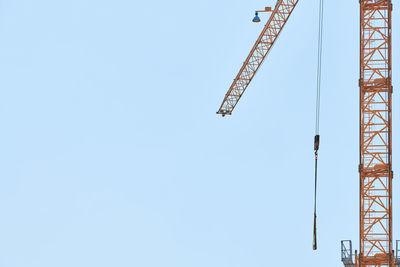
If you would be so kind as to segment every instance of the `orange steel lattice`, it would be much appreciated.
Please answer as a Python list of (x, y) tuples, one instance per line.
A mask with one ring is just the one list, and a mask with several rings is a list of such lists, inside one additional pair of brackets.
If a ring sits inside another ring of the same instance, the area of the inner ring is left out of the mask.
[(392, 230), (392, 180), (393, 176), (392, 169), (392, 90), (391, 47), (391, 17), (392, 5), (391, 0), (360, 0), (360, 78), (359, 82), (360, 88), (360, 164), (359, 168), (360, 178), (360, 250), (356, 260), (356, 266), (395, 266), (395, 261), (393, 253)]
[(298, 0), (279, 0), (268, 21), (252, 49), (243, 65), (226, 94), (222, 103), (217, 113), (223, 116), (227, 115), (231, 115), (233, 110), (259, 68), (272, 47), (298, 2)]

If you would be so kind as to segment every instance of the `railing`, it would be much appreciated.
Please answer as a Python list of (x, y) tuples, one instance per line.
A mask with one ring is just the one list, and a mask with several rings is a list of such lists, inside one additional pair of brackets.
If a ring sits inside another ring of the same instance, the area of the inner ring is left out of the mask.
[(346, 267), (351, 267), (355, 266), (353, 260), (352, 244), (351, 240), (342, 240), (341, 243), (341, 259), (343, 263)]
[(342, 240), (341, 243), (341, 255), (342, 261), (351, 259), (352, 261), (352, 244), (351, 240)]

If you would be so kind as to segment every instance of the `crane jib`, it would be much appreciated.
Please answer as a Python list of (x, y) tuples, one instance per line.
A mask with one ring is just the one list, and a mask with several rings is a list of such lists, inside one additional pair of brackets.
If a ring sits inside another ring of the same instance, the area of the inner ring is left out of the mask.
[(293, 11), (299, 0), (279, 0), (276, 5), (269, 19), (259, 37), (255, 43), (252, 49), (225, 96), (223, 101), (217, 113), (223, 116), (230, 115), (261, 65), (265, 58), (268, 54)]

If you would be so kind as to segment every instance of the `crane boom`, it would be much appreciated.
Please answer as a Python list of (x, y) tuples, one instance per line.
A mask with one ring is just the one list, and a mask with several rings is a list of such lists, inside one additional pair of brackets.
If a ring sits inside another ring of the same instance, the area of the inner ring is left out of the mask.
[(271, 49), (298, 2), (298, 0), (279, 0), (276, 5), (269, 19), (247, 58), (226, 94), (222, 103), (217, 113), (223, 116), (227, 115), (231, 115), (233, 110), (246, 89)]

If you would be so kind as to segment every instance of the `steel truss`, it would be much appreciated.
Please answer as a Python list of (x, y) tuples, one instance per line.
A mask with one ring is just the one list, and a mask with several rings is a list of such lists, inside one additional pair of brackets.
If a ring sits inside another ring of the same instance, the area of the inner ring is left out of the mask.
[(392, 167), (392, 90), (391, 47), (391, 17), (392, 5), (391, 0), (360, 0), (360, 78), (359, 82), (360, 88), (360, 164), (359, 168), (360, 178), (360, 251), (356, 260), (356, 266), (388, 266), (393, 267), (395, 263), (393, 252), (392, 229), (392, 180), (393, 176)]
[(223, 101), (217, 113), (223, 115), (231, 115), (233, 110), (261, 65), (271, 49), (298, 2), (298, 0), (279, 0), (274, 9), (268, 21), (244, 63), (225, 96)]

